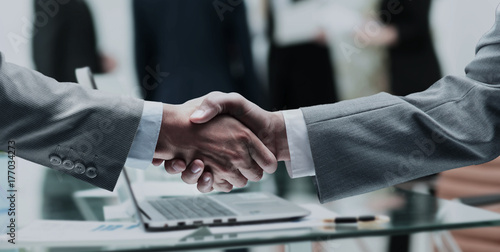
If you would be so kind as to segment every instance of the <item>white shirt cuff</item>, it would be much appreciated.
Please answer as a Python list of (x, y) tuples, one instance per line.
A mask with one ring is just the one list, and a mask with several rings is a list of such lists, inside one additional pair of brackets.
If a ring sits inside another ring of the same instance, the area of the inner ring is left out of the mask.
[(146, 169), (151, 164), (155, 150), (160, 130), (163, 113), (163, 104), (159, 102), (153, 102), (145, 101), (141, 118), (138, 129), (135, 136), (126, 160), (125, 166), (140, 169)]
[(285, 123), (288, 143), (291, 160), (285, 162), (288, 173), (291, 178), (297, 178), (309, 176), (315, 176), (315, 171), (310, 144), (305, 121), (301, 109), (296, 109), (294, 110), (290, 110), (282, 111)]

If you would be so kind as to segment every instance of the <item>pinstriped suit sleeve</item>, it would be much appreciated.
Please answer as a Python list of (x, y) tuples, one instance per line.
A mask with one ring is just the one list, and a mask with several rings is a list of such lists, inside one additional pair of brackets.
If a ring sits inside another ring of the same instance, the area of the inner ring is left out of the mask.
[(450, 169), (487, 162), (500, 155), (500, 13), (497, 8), (497, 19), (495, 25), (478, 43), (476, 58), (466, 67), (466, 77), (447, 76), (440, 80), (427, 90), (404, 97), (398, 97), (383, 93), (368, 97), (327, 105), (302, 108), (309, 135), (316, 173), (315, 181), (321, 203), (371, 191)]
[[(0, 150), (7, 151), (8, 141), (15, 141), (16, 154), (20, 157), (49, 167), (58, 170), (102, 188), (109, 190), (113, 190), (126, 159), (140, 121), (143, 107), (143, 101), (136, 99), (109, 95), (93, 90), (89, 90), (72, 83), (60, 83), (37, 72), (4, 62), (4, 57), (0, 55), (0, 127)], [(63, 161), (68, 160), (66, 168), (63, 164), (55, 165), (48, 158), (53, 155), (57, 155)]]

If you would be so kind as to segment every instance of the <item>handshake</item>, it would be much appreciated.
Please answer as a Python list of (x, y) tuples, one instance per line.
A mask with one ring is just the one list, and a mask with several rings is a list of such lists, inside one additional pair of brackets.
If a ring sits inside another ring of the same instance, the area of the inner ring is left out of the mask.
[(268, 112), (235, 93), (213, 92), (202, 97), (194, 99), (180, 105), (174, 105), (164, 104), (162, 123), (152, 163), (157, 166), (164, 162), (165, 170), (171, 174), (182, 173), (181, 179), (188, 184), (196, 184), (199, 192), (209, 192), (213, 190), (228, 192), (235, 187), (244, 187), (248, 181), (258, 181), (263, 177), (263, 172), (274, 173), (277, 168), (277, 161), (290, 160), (284, 119), (281, 112)]

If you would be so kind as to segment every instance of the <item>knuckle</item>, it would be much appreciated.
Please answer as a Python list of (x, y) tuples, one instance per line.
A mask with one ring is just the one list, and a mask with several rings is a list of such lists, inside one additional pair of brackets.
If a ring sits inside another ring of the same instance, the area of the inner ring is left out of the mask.
[(242, 95), (236, 92), (231, 92), (232, 99), (233, 98), (239, 100), (245, 97), (242, 96)]
[(250, 144), (251, 142), (251, 134), (252, 134), (249, 130), (245, 129), (239, 131), (236, 137), (238, 141), (246, 145)]
[(244, 178), (240, 181), (239, 186), (240, 187), (244, 187), (248, 184), (248, 180), (245, 178)]
[(176, 171), (171, 168), (168, 168), (166, 169), (167, 173), (168, 173), (172, 175), (175, 175), (181, 172)]
[[(239, 164), (243, 162), (243, 160), (240, 153), (236, 152), (231, 152), (229, 155), (229, 157), (233, 164)], [(232, 167), (226, 170), (232, 170), (237, 168), (233, 166), (235, 165), (231, 166)]]
[(242, 96), (238, 93), (235, 92), (231, 92), (227, 94), (228, 97), (236, 99)]
[(237, 174), (235, 174), (231, 177), (230, 181), (236, 186), (241, 188), (242, 187), (246, 186), (247, 182), (248, 184), (248, 179), (244, 176), (238, 171)]
[(219, 188), (224, 192), (230, 192), (233, 187), (233, 185), (226, 181), (223, 182), (219, 184)]
[(255, 174), (253, 178), (255, 182), (260, 181), (263, 177), (263, 173), (264, 172), (260, 171), (259, 172)]
[(232, 166), (225, 166), (228, 167), (224, 169), (220, 169), (217, 173), (217, 176), (221, 178), (221, 179), (225, 178), (232, 173), (232, 168), (233, 170)]
[(216, 96), (224, 94), (223, 92), (219, 91), (213, 91), (209, 93), (209, 96)]
[(185, 183), (190, 184), (195, 184), (197, 182), (193, 177), (183, 174), (182, 174), (181, 178)]
[(225, 94), (219, 91), (213, 91), (208, 94), (203, 101), (204, 104), (211, 107), (215, 107), (219, 105), (218, 104), (217, 100), (220, 99), (221, 96)]
[(238, 116), (239, 116), (243, 115), (245, 110), (243, 105), (245, 100), (247, 100), (242, 95), (238, 93), (233, 92), (227, 94), (227, 100), (229, 101), (228, 105), (231, 106), (232, 110), (232, 113)]
[(277, 167), (277, 161), (274, 159), (267, 159), (267, 158), (263, 160), (263, 165), (271, 170), (275, 170)]
[(209, 190), (210, 188), (208, 186), (204, 185), (200, 186), (199, 184), (198, 187), (197, 187), (200, 192), (205, 193), (209, 192), (211, 190)]
[(203, 102), (204, 104), (205, 105), (209, 107), (213, 107), (217, 106), (217, 103), (215, 101), (213, 96), (211, 97), (212, 96), (207, 96), (209, 97), (205, 98)]
[(175, 171), (171, 169), (166, 167), (165, 170), (168, 174), (175, 174)]

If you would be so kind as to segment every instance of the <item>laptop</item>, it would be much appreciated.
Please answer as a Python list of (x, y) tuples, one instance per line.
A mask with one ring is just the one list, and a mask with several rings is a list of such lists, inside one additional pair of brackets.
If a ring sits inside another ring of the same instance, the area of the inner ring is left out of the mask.
[(299, 206), (269, 193), (252, 192), (213, 194), (197, 196), (163, 197), (158, 196), (150, 197), (138, 198), (131, 185), (129, 177), (127, 173), (127, 168), (124, 167), (123, 172), (129, 193), (132, 200), (133, 206), (141, 224), (146, 231), (158, 231), (175, 230), (195, 228), (202, 226), (224, 226), (284, 221), (292, 220), (301, 218), (310, 214), (310, 211), (304, 209)]
[[(143, 227), (147, 231), (158, 231), (175, 230), (195, 228), (202, 226), (221, 226), (262, 223), (284, 221), (298, 219), (309, 215), (310, 211), (290, 202), (269, 193), (252, 192), (217, 194), (212, 194), (200, 196), (166, 197), (140, 197), (141, 194), (134, 193), (126, 166), (122, 171), (124, 175), (127, 190), (130, 195), (136, 215)], [(92, 74), (89, 68), (77, 69), (77, 78), (79, 83), (88, 88), (96, 89), (96, 85)]]

